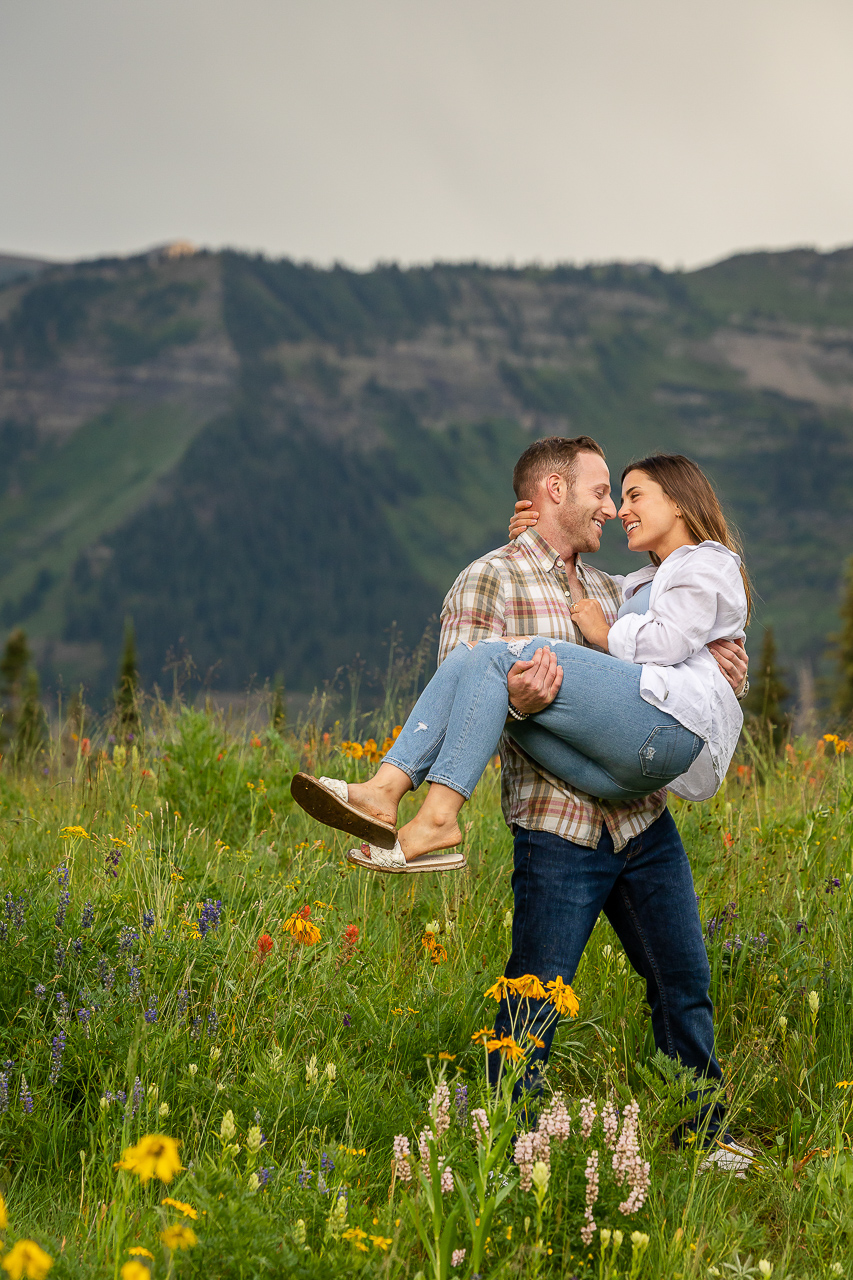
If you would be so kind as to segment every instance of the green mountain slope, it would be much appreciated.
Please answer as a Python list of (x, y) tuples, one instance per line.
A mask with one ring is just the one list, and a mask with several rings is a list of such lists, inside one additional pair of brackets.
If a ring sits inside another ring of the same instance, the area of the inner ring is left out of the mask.
[[(45, 268), (0, 290), (0, 622), (28, 627), (47, 676), (86, 680), (103, 693), (112, 674), (125, 617), (134, 617), (145, 679), (162, 681), (166, 660), (187, 652), (211, 682), (233, 689), (283, 671), (290, 688), (310, 689), (359, 656), (379, 663), (392, 621), (414, 644), (459, 568), (502, 540), (512, 505), (511, 466), (526, 443), (542, 434), (593, 434), (605, 445), (616, 477), (626, 460), (655, 449), (683, 449), (709, 469), (742, 531), (759, 599), (758, 620), (775, 624), (786, 660), (818, 659), (835, 620), (841, 567), (853, 544), (853, 253), (821, 253), (747, 254), (692, 274), (669, 274), (647, 266), (505, 270), (477, 266), (329, 271), (235, 254), (170, 255)], [(632, 567), (618, 529), (610, 527), (600, 559), (605, 568)]]

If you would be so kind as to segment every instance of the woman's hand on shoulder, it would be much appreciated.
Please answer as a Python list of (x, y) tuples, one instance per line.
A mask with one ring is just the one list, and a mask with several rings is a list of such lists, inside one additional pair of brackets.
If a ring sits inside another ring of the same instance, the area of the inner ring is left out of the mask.
[(532, 510), (533, 503), (528, 500), (518, 500), (515, 505), (514, 513), (509, 524), (509, 540), (514, 540), (529, 527), (535, 526), (539, 517), (538, 511)]
[(608, 646), (609, 627), (601, 604), (597, 599), (585, 598), (572, 604), (570, 610), (570, 616), (586, 639), (592, 644), (606, 650)]

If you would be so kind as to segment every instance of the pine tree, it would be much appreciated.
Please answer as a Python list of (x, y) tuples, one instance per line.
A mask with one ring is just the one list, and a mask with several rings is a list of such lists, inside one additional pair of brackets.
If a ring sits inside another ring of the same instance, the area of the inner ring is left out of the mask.
[(2, 724), (0, 724), (0, 743), (7, 745), (14, 739), (20, 710), (22, 686), (24, 676), (30, 664), (30, 652), (25, 632), (19, 628), (9, 634), (0, 664), (0, 712), (2, 712)]
[(138, 735), (140, 724), (138, 705), (139, 689), (139, 678), (136, 653), (135, 634), (132, 622), (129, 618), (125, 623), (124, 644), (115, 691), (116, 723), (116, 736), (119, 741), (131, 740)]
[(20, 711), (13, 746), (13, 756), (16, 764), (32, 763), (37, 755), (43, 748), (47, 734), (46, 718), (40, 699), (39, 677), (35, 669), (31, 667), (27, 670), (23, 683)]
[(778, 663), (775, 639), (772, 628), (768, 626), (765, 630), (760, 659), (756, 671), (750, 673), (750, 691), (744, 703), (745, 710), (760, 724), (775, 749), (779, 749), (787, 735), (791, 719), (782, 711), (782, 705), (789, 696), (790, 691), (784, 680), (784, 673)]
[(833, 702), (833, 708), (844, 721), (853, 715), (853, 557), (850, 557), (845, 568), (843, 595), (840, 609), (841, 629), (833, 638), (836, 643), (834, 656), (838, 667), (839, 681)]

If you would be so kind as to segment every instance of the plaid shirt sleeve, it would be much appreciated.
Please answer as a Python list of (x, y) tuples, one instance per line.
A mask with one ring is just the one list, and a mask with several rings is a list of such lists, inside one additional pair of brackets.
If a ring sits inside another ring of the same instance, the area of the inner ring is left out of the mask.
[(481, 560), (470, 565), (459, 575), (445, 598), (441, 614), (441, 628), (438, 658), (439, 665), (460, 642), (478, 640), (488, 636), (500, 636), (505, 634), (504, 616), (505, 606), (504, 586), (500, 573), (492, 562)]

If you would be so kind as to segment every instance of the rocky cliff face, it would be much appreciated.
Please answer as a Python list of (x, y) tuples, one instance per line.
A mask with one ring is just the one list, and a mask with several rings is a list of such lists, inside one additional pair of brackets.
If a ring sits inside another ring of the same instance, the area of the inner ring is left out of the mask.
[[(509, 477), (516, 454), (536, 435), (590, 433), (603, 441), (616, 473), (629, 458), (657, 448), (685, 450), (710, 469), (742, 528), (765, 619), (775, 623), (787, 658), (817, 657), (833, 619), (842, 562), (853, 541), (853, 253), (747, 255), (687, 276), (641, 266), (515, 271), (468, 267), (323, 271), (234, 254), (160, 254), (59, 267), (34, 264), (0, 289), (0, 619), (8, 627), (22, 623), (38, 643), (45, 672), (106, 687), (125, 617), (134, 617), (146, 679), (162, 679), (167, 655), (191, 654), (201, 672), (231, 689), (282, 670), (291, 687), (310, 688), (353, 660), (377, 661), (392, 621), (414, 643), (456, 572), (473, 556), (502, 541), (512, 501)], [(608, 529), (603, 564), (627, 568), (618, 532)]]

